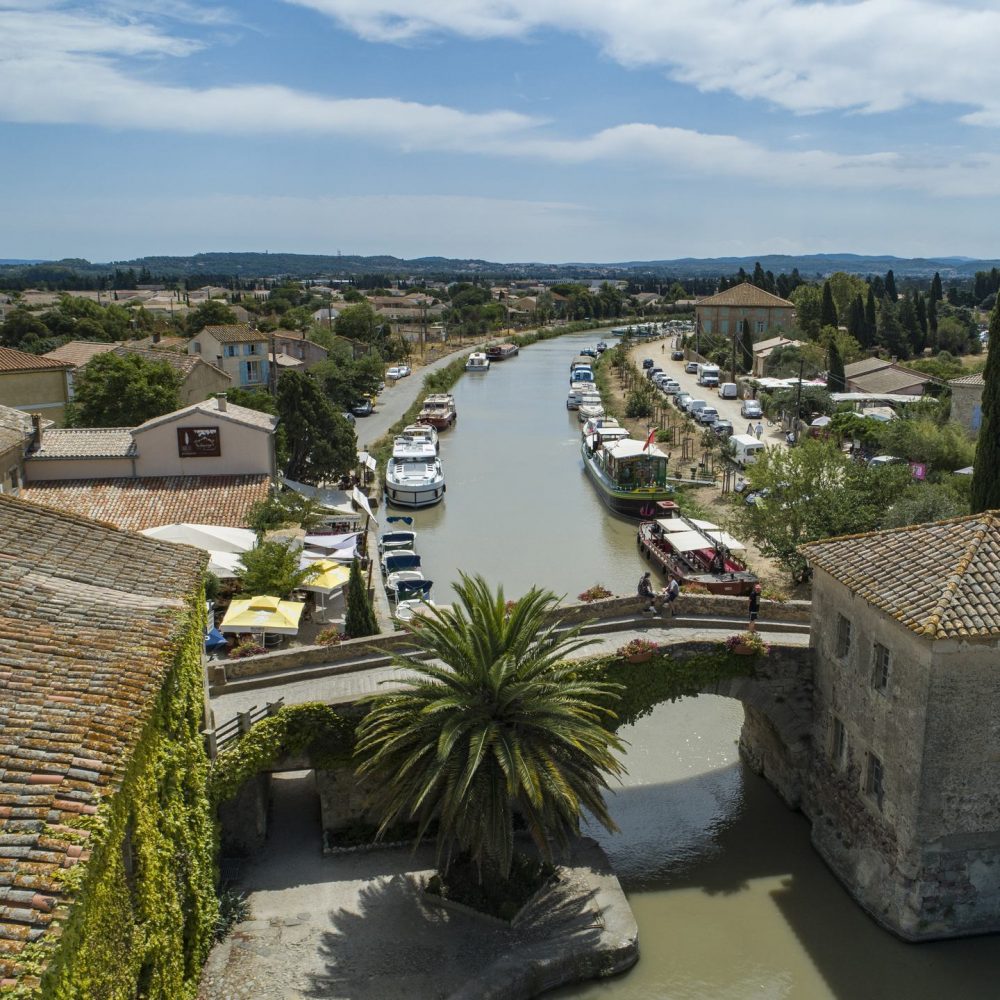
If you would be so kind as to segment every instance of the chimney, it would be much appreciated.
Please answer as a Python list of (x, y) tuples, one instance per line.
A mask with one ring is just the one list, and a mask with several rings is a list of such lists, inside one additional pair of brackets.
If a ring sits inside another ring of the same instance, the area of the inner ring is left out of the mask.
[(216, 394), (217, 406), (218, 411), (223, 412), (227, 412), (227, 394), (224, 392)]
[(42, 424), (42, 418), (39, 413), (31, 414), (32, 432), (32, 450), (39, 450), (42, 446), (43, 433)]

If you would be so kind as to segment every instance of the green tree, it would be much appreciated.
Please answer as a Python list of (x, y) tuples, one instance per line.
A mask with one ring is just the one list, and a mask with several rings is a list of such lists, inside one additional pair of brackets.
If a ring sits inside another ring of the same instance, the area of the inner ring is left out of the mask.
[(931, 285), (930, 292), (930, 302), (935, 303), (940, 302), (943, 298), (942, 284), (939, 272), (935, 272)]
[(873, 287), (869, 286), (865, 304), (864, 317), (865, 321), (864, 326), (865, 335), (859, 339), (863, 347), (870, 348), (874, 346), (877, 334), (878, 317), (875, 293)]
[(371, 600), (363, 576), (359, 561), (356, 559), (352, 562), (346, 597), (347, 608), (345, 620), (345, 632), (348, 638), (357, 638), (377, 634), (379, 630)]
[(982, 421), (978, 437), (970, 499), (971, 513), (1000, 509), (1000, 301), (993, 308), (989, 329), (987, 361), (984, 373), (984, 389), (982, 399)]
[(379, 318), (372, 307), (367, 301), (345, 307), (334, 320), (334, 328), (337, 335), (348, 339), (365, 343), (373, 343), (376, 337), (376, 330), (380, 322)]
[(195, 335), (207, 326), (236, 324), (237, 320), (236, 315), (223, 299), (209, 299), (199, 305), (186, 315), (184, 323), (186, 331), (189, 335)]
[(927, 311), (928, 339), (932, 347), (938, 347), (938, 315), (937, 304), (938, 300), (932, 297), (929, 301)]
[(834, 303), (830, 281), (825, 281), (823, 287), (820, 314), (820, 324), (821, 328), (829, 326), (835, 328), (838, 326), (838, 315), (836, 307)]
[(891, 303), (895, 304), (899, 298), (895, 280), (894, 273), (891, 268), (887, 273), (885, 279), (885, 296)]
[(375, 696), (358, 732), (359, 773), (370, 778), (383, 817), (381, 831), (400, 820), (417, 820), (419, 837), (437, 820), (437, 864), (446, 870), (454, 855), (469, 857), (485, 882), (505, 881), (515, 856), (514, 819), (521, 816), (541, 855), (550, 859), (553, 845), (564, 846), (579, 833), (581, 811), (586, 810), (609, 830), (615, 829), (603, 797), (608, 775), (621, 774), (621, 743), (607, 724), (616, 688), (592, 678), (566, 657), (589, 643), (578, 638), (577, 630), (558, 631), (550, 618), (558, 598), (535, 587), (509, 607), (501, 589), (494, 593), (482, 578), (463, 576), (455, 588), (459, 600), (453, 608), (437, 608), (419, 619), (412, 636), (422, 655), (394, 656), (396, 663), (416, 676), (409, 690)]
[(951, 489), (944, 485), (933, 483), (916, 483), (906, 487), (889, 509), (881, 527), (893, 528), (957, 517), (968, 513), (967, 507)]
[(742, 323), (741, 334), (737, 348), (737, 365), (745, 372), (751, 372), (753, 368), (754, 358), (754, 340), (749, 320), (745, 318)]
[(0, 345), (30, 353), (43, 353), (52, 349), (51, 332), (47, 325), (35, 314), (20, 306), (8, 312), (5, 322), (0, 327)]
[(816, 285), (801, 284), (791, 294), (791, 301), (796, 305), (796, 313), (799, 329), (808, 337), (814, 339), (818, 336), (822, 325), (821, 319), (823, 291)]
[(181, 374), (164, 361), (150, 361), (139, 355), (109, 352), (95, 357), (76, 374), (74, 400), (69, 413), (69, 423), (79, 427), (133, 427), (145, 421), (180, 408), (179, 390), (182, 382)]
[(282, 374), (278, 382), (277, 404), (287, 456), (285, 471), (286, 477), (299, 482), (315, 484), (327, 479), (337, 478), (351, 470), (357, 463), (356, 435), (353, 428), (329, 401), (315, 381), (305, 374), (297, 372), (287, 372)]
[(248, 526), (260, 536), (271, 530), (288, 527), (301, 527), (307, 531), (319, 525), (324, 518), (324, 513), (316, 501), (290, 490), (272, 494), (264, 500), (258, 502), (251, 508), (247, 521)]
[(293, 592), (318, 574), (319, 570), (314, 566), (300, 567), (300, 549), (284, 542), (274, 541), (258, 541), (256, 547), (241, 554), (235, 573), (244, 594), (255, 596), (271, 596), (281, 599), (288, 599)]
[(827, 388), (832, 392), (845, 392), (846, 382), (844, 363), (839, 351), (836, 340), (832, 339), (829, 346)]

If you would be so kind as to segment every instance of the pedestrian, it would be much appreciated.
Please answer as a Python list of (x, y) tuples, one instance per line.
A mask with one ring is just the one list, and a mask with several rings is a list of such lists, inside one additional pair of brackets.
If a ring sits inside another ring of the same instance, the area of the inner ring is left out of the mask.
[(754, 585), (749, 598), (749, 631), (756, 631), (756, 624), (759, 614), (761, 595), (761, 585), (758, 583)]
[(750, 422), (749, 424), (748, 422), (747, 435), (753, 436), (754, 432), (754, 427), (752, 422)]
[(757, 439), (760, 440), (762, 437), (764, 429), (762, 424), (759, 420), (755, 429), (755, 434)]
[(679, 583), (676, 577), (671, 578), (665, 590), (665, 599), (666, 603), (669, 608), (671, 617), (675, 616), (674, 606), (674, 602), (677, 598), (679, 594)]
[(654, 613), (655, 609), (654, 604), (654, 593), (651, 580), (651, 573), (647, 570), (640, 579), (637, 589), (638, 596), (648, 601), (648, 606), (643, 611), (643, 613)]

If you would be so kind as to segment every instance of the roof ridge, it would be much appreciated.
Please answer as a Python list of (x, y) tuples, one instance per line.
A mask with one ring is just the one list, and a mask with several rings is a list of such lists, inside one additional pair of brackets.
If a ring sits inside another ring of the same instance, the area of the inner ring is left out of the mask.
[[(920, 633), (937, 636), (941, 631), (939, 627), (942, 619), (953, 603), (972, 561), (987, 535), (990, 525), (996, 522), (995, 512), (985, 511), (977, 514), (970, 515), (969, 519), (981, 519), (982, 525), (974, 532), (963, 553), (945, 582), (944, 589), (938, 602), (928, 615)], [(934, 522), (940, 524), (947, 522)]]

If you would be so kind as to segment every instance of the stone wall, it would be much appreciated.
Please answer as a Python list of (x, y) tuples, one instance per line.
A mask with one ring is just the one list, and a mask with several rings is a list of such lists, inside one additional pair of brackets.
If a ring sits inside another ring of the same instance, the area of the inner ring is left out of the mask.
[(265, 772), (246, 781), (234, 797), (219, 804), (217, 810), (220, 832), (220, 852), (222, 856), (230, 855), (241, 857), (250, 855), (262, 848), (267, 835), (270, 786), (270, 774)]
[(950, 419), (957, 422), (967, 431), (974, 436), (978, 435), (982, 421), (982, 398), (984, 385), (958, 384), (953, 380), (950, 384), (952, 392)]

